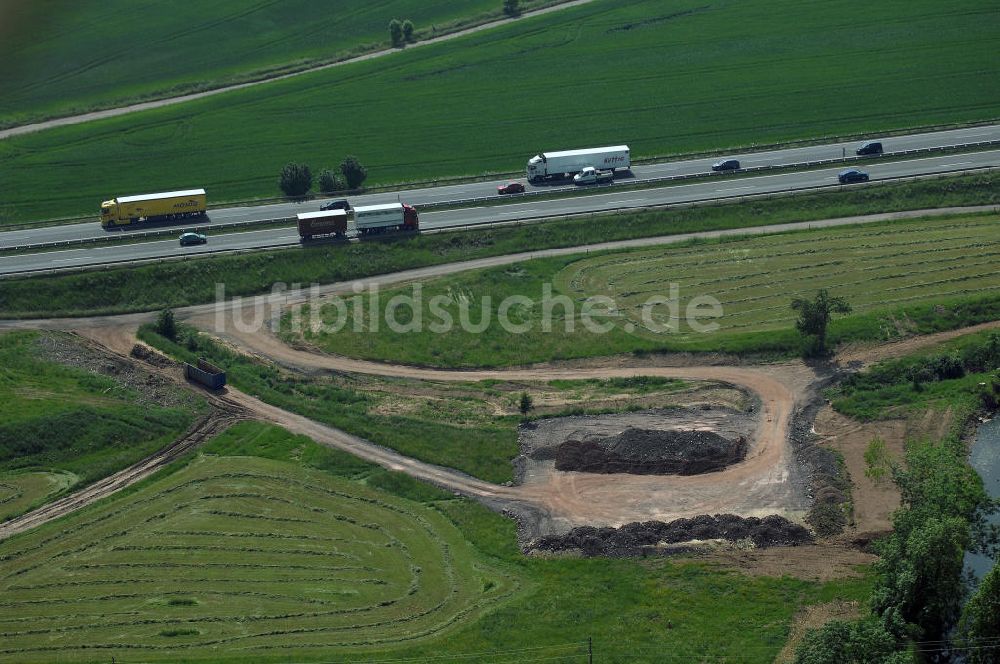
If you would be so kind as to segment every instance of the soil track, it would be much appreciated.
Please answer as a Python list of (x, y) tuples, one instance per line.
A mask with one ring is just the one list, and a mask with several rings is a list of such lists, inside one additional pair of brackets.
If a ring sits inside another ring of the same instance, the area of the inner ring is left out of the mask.
[(80, 490), (21, 516), (0, 524), (0, 541), (16, 534), (33, 528), (82, 508), (146, 478), (208, 439), (222, 432), (237, 420), (246, 418), (249, 413), (228, 407), (220, 408), (214, 404), (213, 412), (197, 421), (183, 437), (139, 462)]
[[(433, 476), (428, 476), (428, 468), (418, 471), (411, 459), (404, 471), (474, 498), (505, 498), (548, 515), (538, 526), (541, 532), (563, 532), (580, 525), (618, 526), (635, 521), (660, 520), (665, 521), (704, 514), (728, 513), (759, 518), (773, 513), (800, 521), (809, 503), (799, 482), (788, 442), (789, 422), (797, 403), (796, 395), (805, 393), (815, 374), (800, 362), (756, 367), (720, 366), (668, 367), (650, 366), (633, 358), (614, 358), (571, 366), (538, 366), (514, 369), (454, 371), (370, 362), (293, 348), (265, 331), (245, 332), (230, 328), (223, 338), (242, 350), (295, 370), (308, 372), (331, 371), (438, 381), (476, 381), (492, 379), (522, 381), (650, 376), (716, 381), (740, 386), (756, 394), (760, 400), (760, 413), (745, 461), (715, 474), (682, 477), (598, 475), (570, 471), (525, 478), (524, 484), (509, 488), (470, 486), (471, 479), (454, 471), (433, 467)], [(241, 404), (266, 418), (367, 459), (372, 444), (339, 432), (315, 430), (318, 425), (262, 404), (252, 404), (240, 396)], [(210, 319), (194, 318), (190, 322), (206, 330), (212, 327)], [(94, 331), (103, 338), (109, 331)]]

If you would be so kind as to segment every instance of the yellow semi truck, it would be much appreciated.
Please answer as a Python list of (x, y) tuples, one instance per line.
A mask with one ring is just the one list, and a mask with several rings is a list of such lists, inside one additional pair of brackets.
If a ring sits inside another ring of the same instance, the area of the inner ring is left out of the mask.
[(179, 219), (205, 216), (207, 208), (205, 189), (190, 190), (119, 197), (101, 203), (101, 223), (104, 228), (132, 225), (144, 221), (167, 221)]

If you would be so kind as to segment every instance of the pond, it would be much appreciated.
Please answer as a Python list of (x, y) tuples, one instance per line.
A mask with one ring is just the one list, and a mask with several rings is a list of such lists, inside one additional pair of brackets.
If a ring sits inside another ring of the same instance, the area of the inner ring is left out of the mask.
[[(995, 416), (991, 420), (980, 425), (971, 449), (970, 458), (970, 463), (983, 479), (985, 490), (993, 499), (1000, 498), (1000, 416)], [(972, 570), (977, 579), (981, 579), (993, 566), (995, 561), (986, 556), (967, 553), (965, 558), (966, 566)], [(1000, 513), (993, 513), (989, 522), (1000, 525)]]

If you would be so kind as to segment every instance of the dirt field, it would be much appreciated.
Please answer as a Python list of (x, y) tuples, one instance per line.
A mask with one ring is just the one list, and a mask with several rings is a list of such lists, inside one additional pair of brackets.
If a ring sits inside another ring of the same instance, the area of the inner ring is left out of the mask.
[[(319, 354), (305, 349), (290, 348), (268, 332), (242, 333), (231, 327), (224, 339), (237, 348), (289, 368), (310, 373), (329, 371), (441, 381), (503, 380), (507, 381), (658, 376), (727, 383), (756, 395), (760, 408), (745, 461), (717, 473), (679, 477), (600, 475), (572, 472), (525, 475), (523, 485), (502, 488), (448, 469), (417, 462), (384, 448), (263, 403), (233, 389), (222, 399), (230, 407), (310, 436), (323, 443), (480, 500), (531, 521), (524, 527), (528, 535), (559, 534), (581, 525), (612, 526), (651, 520), (667, 521), (707, 514), (732, 514), (748, 518), (778, 514), (801, 522), (809, 502), (807, 482), (790, 446), (790, 426), (794, 413), (816, 394), (809, 387), (817, 381), (817, 371), (799, 362), (756, 366), (733, 366), (731, 358), (678, 355), (644, 357), (623, 356), (499, 371), (444, 371), (410, 366), (390, 365)], [(870, 432), (846, 422), (821, 419), (817, 434), (827, 437), (825, 444), (844, 452), (859, 492), (854, 502), (859, 533), (882, 528), (893, 505), (891, 496), (878, 487), (863, 485), (863, 468), (857, 461)], [(123, 356), (131, 350), (137, 324), (150, 318), (149, 313), (78, 321), (14, 322), (11, 327), (51, 326), (61, 330), (76, 325), (81, 333)], [(877, 347), (848, 350), (837, 357), (838, 363), (858, 366), (962, 334), (962, 330)], [(209, 307), (196, 307), (189, 321), (211, 330), (214, 319)]]

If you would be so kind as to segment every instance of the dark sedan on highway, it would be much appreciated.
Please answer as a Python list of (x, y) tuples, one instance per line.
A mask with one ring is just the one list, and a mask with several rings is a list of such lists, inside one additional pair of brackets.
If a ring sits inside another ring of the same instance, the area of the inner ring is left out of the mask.
[(180, 235), (179, 240), (180, 246), (189, 246), (205, 244), (207, 243), (207, 237), (206, 235), (193, 232), (186, 232)]
[(839, 172), (838, 179), (841, 184), (845, 184), (863, 182), (868, 182), (870, 178), (868, 173), (865, 172), (858, 169), (847, 169)]
[(740, 162), (735, 159), (727, 159), (717, 162), (711, 166), (711, 170), (715, 172), (719, 172), (733, 170), (740, 170)]

